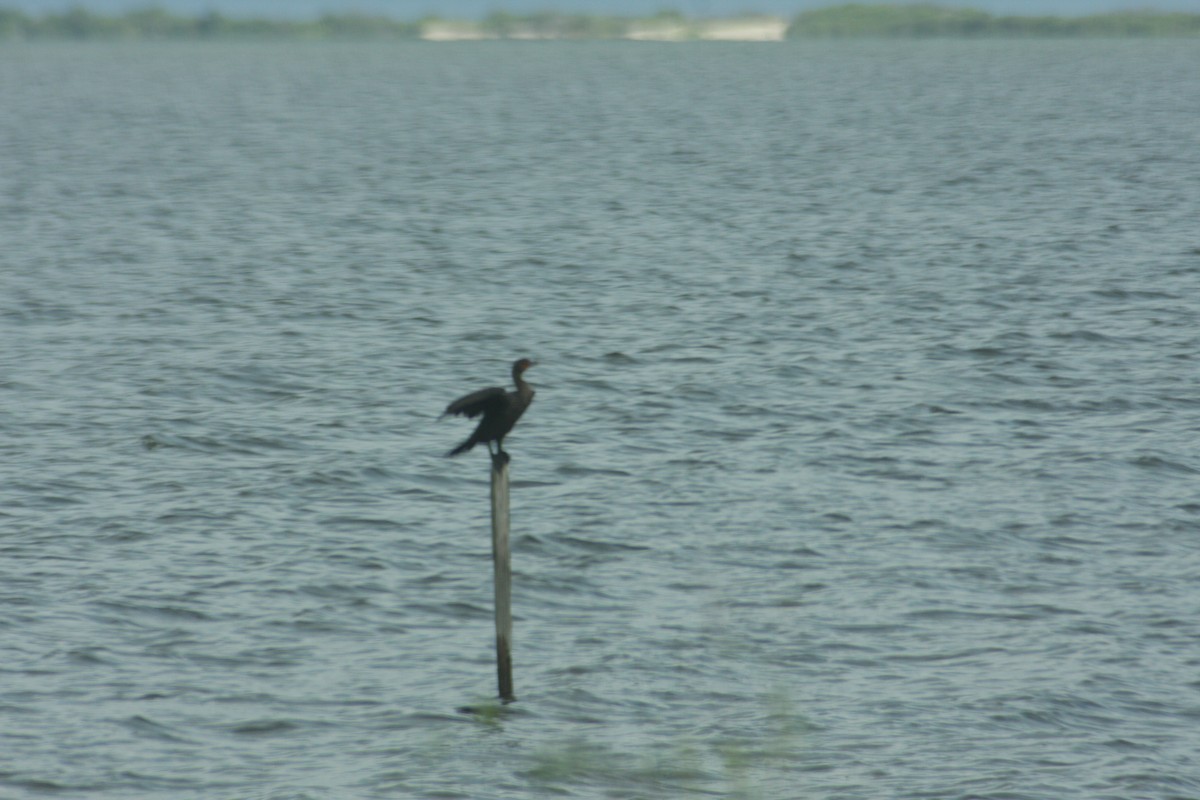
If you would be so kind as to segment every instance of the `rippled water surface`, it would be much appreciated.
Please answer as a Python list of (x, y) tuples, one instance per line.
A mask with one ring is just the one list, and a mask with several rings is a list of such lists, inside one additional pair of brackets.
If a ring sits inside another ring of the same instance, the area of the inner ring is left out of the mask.
[[(772, 45), (568, 43), (11, 46), (0, 57), (0, 796), (102, 798), (863, 798), (1194, 798), (1200, 795), (1200, 391), (1200, 52), (1191, 41)], [(511, 359), (534, 356), (537, 400), (507, 444), (513, 456), (516, 705), (495, 708), (486, 455), (444, 459), (470, 423), (435, 418), (458, 393), (506, 380)]]

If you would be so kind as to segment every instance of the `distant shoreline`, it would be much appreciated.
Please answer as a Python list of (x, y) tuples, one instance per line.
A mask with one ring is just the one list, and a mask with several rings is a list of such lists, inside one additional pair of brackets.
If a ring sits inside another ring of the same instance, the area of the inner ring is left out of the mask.
[(0, 7), (0, 42), (51, 40), (196, 40), (221, 39), (384, 40), (462, 41), (469, 40), (552, 40), (741, 41), (774, 42), (791, 40), (887, 38), (892, 39), (950, 38), (976, 39), (1021, 37), (1066, 38), (1200, 37), (1200, 14), (1147, 11), (1116, 12), (1076, 17), (1032, 16), (998, 16), (976, 10), (933, 5), (903, 6), (848, 4), (804, 12), (790, 18), (772, 15), (747, 15), (725, 18), (695, 18), (669, 11), (642, 18), (547, 12), (519, 15), (496, 11), (481, 20), (460, 20), (431, 17), (410, 21), (357, 14), (331, 14), (307, 21), (232, 18), (213, 12), (193, 17), (175, 15), (159, 9), (145, 9), (117, 15), (98, 15), (80, 8), (35, 16)]

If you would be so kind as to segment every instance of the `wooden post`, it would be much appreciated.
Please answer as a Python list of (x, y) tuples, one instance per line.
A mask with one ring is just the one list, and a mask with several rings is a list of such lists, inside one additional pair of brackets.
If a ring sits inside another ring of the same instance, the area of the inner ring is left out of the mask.
[(516, 700), (513, 687), (510, 645), (512, 634), (511, 591), (511, 570), (509, 526), (509, 479), (507, 458), (501, 456), (492, 458), (491, 479), (492, 542), (493, 548), (495, 600), (496, 646), (499, 695), (502, 704)]

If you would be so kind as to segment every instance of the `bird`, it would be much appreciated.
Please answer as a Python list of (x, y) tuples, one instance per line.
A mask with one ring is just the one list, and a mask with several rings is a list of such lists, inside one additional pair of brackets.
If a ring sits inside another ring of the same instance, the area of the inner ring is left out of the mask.
[[(447, 456), (454, 456), (469, 451), (478, 443), (486, 443), (493, 460), (500, 459), (506, 464), (510, 457), (502, 448), (503, 440), (533, 401), (535, 391), (523, 378), (523, 373), (536, 363), (527, 358), (520, 358), (512, 364), (512, 376), (516, 389), (508, 392), (503, 387), (491, 387), (472, 392), (450, 403), (442, 416), (461, 415), (470, 418), (483, 415), (473, 434), (462, 443), (447, 453)], [(494, 453), (490, 444), (496, 442), (496, 450)]]

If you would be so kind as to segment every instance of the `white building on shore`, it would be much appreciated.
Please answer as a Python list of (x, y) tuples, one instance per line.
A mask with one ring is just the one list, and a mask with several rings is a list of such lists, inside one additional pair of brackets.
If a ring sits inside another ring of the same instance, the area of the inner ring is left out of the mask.
[[(630, 21), (623, 38), (638, 41), (784, 41), (788, 24), (785, 19), (773, 16), (757, 15), (726, 19), (707, 19), (691, 20), (671, 18), (656, 18)], [(492, 39), (499, 38), (477, 22), (457, 20), (432, 20), (424, 23), (420, 38), (429, 41), (459, 41)], [(518, 27), (505, 38), (520, 39), (539, 39), (556, 37)]]

